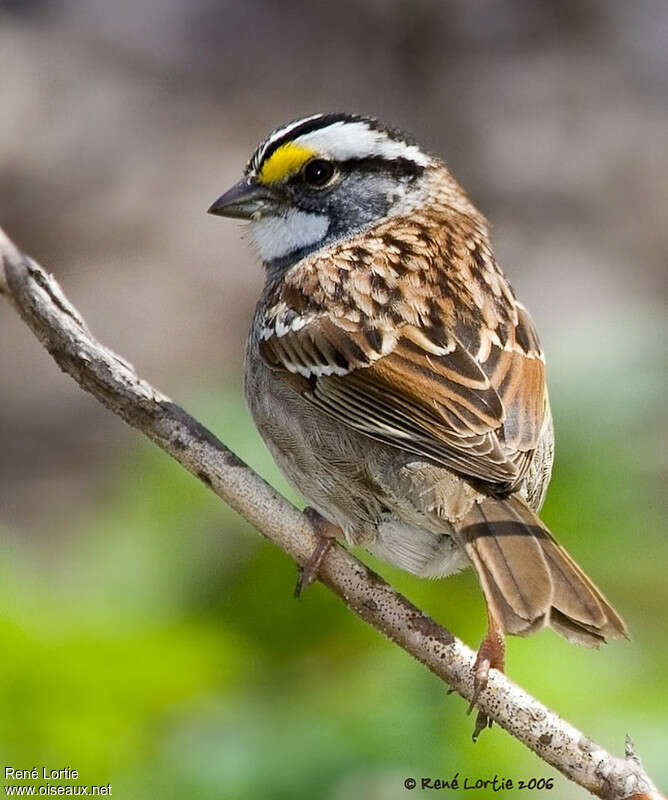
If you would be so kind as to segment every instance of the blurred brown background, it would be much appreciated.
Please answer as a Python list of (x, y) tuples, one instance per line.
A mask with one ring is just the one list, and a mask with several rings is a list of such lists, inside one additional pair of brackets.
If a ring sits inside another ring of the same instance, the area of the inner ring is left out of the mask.
[[(150, 0), (120, 2), (15, 0), (0, 18), (0, 217), (9, 234), (62, 280), (97, 334), (175, 398), (203, 375), (239, 373), (246, 326), (263, 276), (235, 226), (205, 216), (206, 206), (237, 177), (254, 146), (272, 127), (307, 112), (341, 109), (369, 113), (411, 131), (422, 143), (442, 155), (493, 224), (498, 258), (536, 319), (549, 356), (552, 382), (576, 382), (578, 371), (596, 369), (601, 360), (628, 364), (628, 351), (641, 341), (649, 362), (660, 344), (653, 327), (663, 310), (668, 242), (668, 7), (663, 1), (535, 3), (531, 0), (428, 2), (345, 1), (332, 4)], [(3, 377), (0, 417), (2, 503), (12, 518), (40, 526), (46, 509), (50, 526), (71, 502), (88, 496), (96, 475), (90, 464), (113, 456), (106, 441), (112, 434), (118, 449), (133, 435), (48, 366), (48, 359), (10, 314), (0, 316), (0, 369)], [(37, 492), (45, 499), (40, 505), (28, 502)]]
[[(206, 215), (206, 207), (237, 178), (257, 142), (274, 126), (306, 113), (341, 109), (369, 114), (412, 132), (423, 145), (442, 155), (493, 225), (497, 256), (538, 325), (546, 349), (557, 429), (557, 471), (596, 451), (599, 433), (619, 461), (619, 480), (631, 473), (657, 512), (665, 463), (665, 287), (668, 240), (668, 4), (661, 0), (574, 0), (538, 3), (531, 0), (340, 0), (336, 3), (143, 0), (5, 0), (0, 10), (0, 223), (15, 241), (57, 276), (98, 337), (133, 362), (141, 374), (225, 434), (224, 418), (216, 422), (217, 396), (231, 396), (238, 410), (243, 341), (262, 277), (238, 226)], [(145, 481), (134, 459), (138, 437), (61, 375), (15, 315), (0, 306), (0, 521), (11, 549), (35, 539), (57, 553), (81, 519), (95, 527), (96, 510), (108, 504), (117, 475)], [(587, 569), (597, 580), (596, 554), (613, 546), (607, 585), (614, 584), (615, 564), (627, 569), (626, 547), (641, 551), (647, 569), (656, 571), (656, 556), (638, 528), (592, 544)], [(629, 617), (646, 613), (629, 600), (648, 581), (640, 565), (625, 587)], [(208, 548), (226, 549), (215, 524), (219, 506), (210, 512)], [(602, 507), (626, 489), (613, 483), (600, 491)], [(281, 561), (286, 592), (293, 574)], [(560, 538), (571, 548), (582, 532)], [(565, 517), (577, 526), (581, 506)]]

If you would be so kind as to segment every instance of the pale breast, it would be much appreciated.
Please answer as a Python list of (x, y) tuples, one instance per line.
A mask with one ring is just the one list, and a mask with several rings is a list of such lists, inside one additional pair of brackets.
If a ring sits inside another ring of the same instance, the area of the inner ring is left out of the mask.
[(381, 499), (376, 496), (367, 468), (368, 452), (378, 449), (375, 442), (368, 442), (312, 406), (267, 367), (257, 351), (257, 343), (250, 336), (246, 357), (244, 386), (246, 401), (257, 428), (275, 460), (290, 482), (323, 517), (342, 528), (349, 541), (360, 545), (373, 539), (376, 527), (385, 510)]

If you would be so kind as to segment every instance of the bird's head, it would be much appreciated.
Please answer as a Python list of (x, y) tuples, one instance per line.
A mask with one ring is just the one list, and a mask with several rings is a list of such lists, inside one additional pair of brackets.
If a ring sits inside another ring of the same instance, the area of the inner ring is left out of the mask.
[(433, 183), (432, 176), (441, 172), (450, 177), (442, 162), (422, 150), (411, 138), (368, 117), (339, 113), (314, 115), (287, 124), (275, 130), (258, 147), (247, 165), (243, 178), (211, 205), (209, 213), (250, 221), (250, 233), (262, 260), (271, 272), (284, 269), (309, 253), (350, 237), (391, 216), (409, 214), (425, 202), (427, 190)]

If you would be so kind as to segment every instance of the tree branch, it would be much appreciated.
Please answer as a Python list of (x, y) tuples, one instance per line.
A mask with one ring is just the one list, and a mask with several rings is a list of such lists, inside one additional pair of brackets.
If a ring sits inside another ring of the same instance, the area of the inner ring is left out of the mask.
[[(68, 301), (55, 280), (15, 247), (0, 229), (0, 294), (4, 294), (61, 368), (109, 409), (152, 440), (300, 564), (306, 563), (317, 541), (306, 518), (197, 421), (137, 375), (132, 365), (94, 339), (78, 311)], [(487, 687), (478, 700), (479, 709), (572, 781), (605, 800), (661, 800), (661, 796), (644, 771), (627, 738), (624, 758), (615, 758), (510, 681), (506, 676), (492, 669)], [(472, 670), (475, 653), (418, 609), (344, 549), (337, 545), (327, 554), (320, 572), (321, 581), (343, 600), (348, 608), (413, 656), (468, 701), (473, 693)]]

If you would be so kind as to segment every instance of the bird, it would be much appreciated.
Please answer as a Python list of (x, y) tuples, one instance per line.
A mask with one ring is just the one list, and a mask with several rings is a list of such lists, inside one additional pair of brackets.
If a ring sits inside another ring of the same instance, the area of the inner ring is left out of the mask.
[[(489, 225), (441, 159), (422, 149), (412, 137), (371, 117), (346, 113), (319, 113), (292, 121), (272, 131), (254, 151), (240, 181), (211, 204), (209, 213), (247, 221), (250, 239), (264, 267), (264, 285), (251, 325), (245, 353), (244, 392), (255, 425), (282, 472), (308, 502), (307, 512), (319, 537), (312, 556), (299, 575), (297, 594), (313, 581), (331, 544), (339, 538), (422, 578), (442, 578), (470, 566), (475, 570), (487, 605), (487, 630), (473, 665), (473, 705), (486, 687), (490, 669), (505, 670), (505, 635), (526, 636), (548, 626), (570, 642), (590, 647), (628, 635), (623, 620), (593, 582), (557, 542), (538, 515), (550, 481), (554, 454), (553, 424), (546, 384), (545, 358), (534, 323), (493, 256)], [(480, 713), (473, 738), (489, 721)]]

